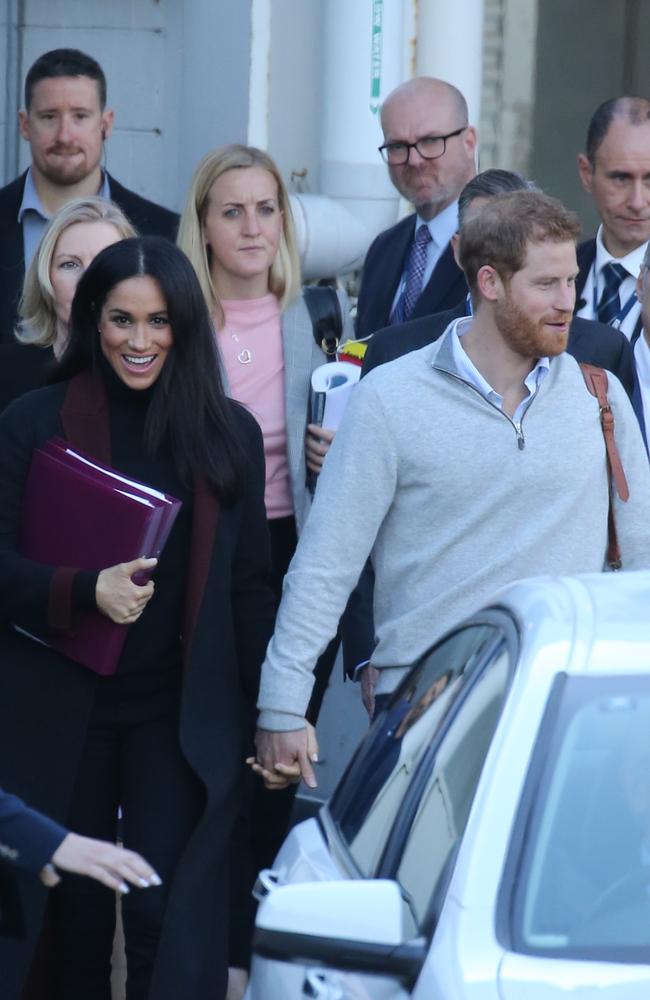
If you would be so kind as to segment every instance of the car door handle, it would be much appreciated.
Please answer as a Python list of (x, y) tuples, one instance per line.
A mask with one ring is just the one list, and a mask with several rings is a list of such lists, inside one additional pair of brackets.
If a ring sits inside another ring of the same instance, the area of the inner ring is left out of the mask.
[(338, 980), (322, 970), (316, 969), (308, 970), (303, 983), (302, 992), (303, 998), (310, 1000), (345, 1000), (345, 996)]
[(260, 870), (253, 889), (253, 895), (256, 900), (260, 902), (276, 889), (279, 883), (279, 875), (273, 870), (268, 868)]

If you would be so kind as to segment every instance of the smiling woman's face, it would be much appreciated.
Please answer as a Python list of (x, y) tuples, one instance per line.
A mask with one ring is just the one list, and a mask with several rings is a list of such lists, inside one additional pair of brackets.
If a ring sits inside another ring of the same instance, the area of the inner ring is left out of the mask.
[(167, 303), (156, 280), (146, 274), (127, 279), (117, 284), (108, 295), (102, 308), (99, 323), (100, 347), (105, 358), (123, 382), (132, 389), (140, 390), (149, 388), (158, 378), (173, 346), (173, 335), (167, 312)]
[(277, 252), (282, 234), (283, 218), (279, 205), (277, 182), (271, 173), (263, 168), (255, 166), (228, 170), (215, 181), (210, 190), (203, 232), (205, 243), (211, 250), (211, 276), (220, 298), (233, 299), (262, 297), (268, 291), (269, 273)]
[(50, 280), (54, 294), (54, 302), (59, 332), (67, 331), (71, 305), (79, 279), (93, 259), (102, 250), (124, 238), (112, 223), (101, 221), (75, 222), (66, 228), (58, 238), (50, 265)]

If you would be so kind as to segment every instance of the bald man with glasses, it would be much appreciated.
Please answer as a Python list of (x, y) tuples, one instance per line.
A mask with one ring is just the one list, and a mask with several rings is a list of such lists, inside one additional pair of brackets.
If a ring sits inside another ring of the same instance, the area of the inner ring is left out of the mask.
[(391, 181), (401, 195), (413, 205), (415, 212), (379, 235), (369, 249), (364, 267), (357, 312), (357, 337), (364, 337), (383, 327), (451, 308), (466, 296), (465, 279), (454, 259), (450, 241), (457, 228), (457, 204), (460, 191), (475, 174), (476, 131), (469, 123), (466, 99), (455, 87), (444, 81), (427, 77), (419, 77), (402, 84), (388, 96), (381, 109), (381, 122), (385, 140), (379, 151), (387, 165)]

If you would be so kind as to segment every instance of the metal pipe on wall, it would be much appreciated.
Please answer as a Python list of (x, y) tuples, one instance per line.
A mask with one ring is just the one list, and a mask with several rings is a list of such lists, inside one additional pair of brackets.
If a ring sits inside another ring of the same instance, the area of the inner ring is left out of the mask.
[(417, 75), (435, 76), (453, 84), (463, 93), (468, 102), (470, 123), (478, 125), (480, 116), (482, 80), (484, 0), (464, 0), (460, 3), (452, 3), (447, 0), (418, 0), (417, 11)]
[(367, 227), (369, 239), (396, 220), (398, 198), (376, 149), (383, 141), (377, 111), (384, 97), (402, 80), (403, 33), (403, 0), (368, 0), (352, 3), (347, 0), (327, 0), (324, 16), (323, 63), (324, 94), (321, 155), (321, 191), (342, 204)]

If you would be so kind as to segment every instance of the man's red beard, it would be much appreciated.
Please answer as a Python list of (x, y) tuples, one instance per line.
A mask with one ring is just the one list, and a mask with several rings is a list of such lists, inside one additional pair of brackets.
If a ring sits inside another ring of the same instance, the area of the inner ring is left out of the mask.
[[(533, 320), (515, 303), (507, 289), (504, 301), (496, 303), (494, 317), (497, 328), (510, 348), (524, 358), (535, 358), (556, 356), (566, 350), (571, 314), (554, 312), (537, 321)], [(550, 328), (546, 323), (567, 323), (566, 329), (562, 330)]]

